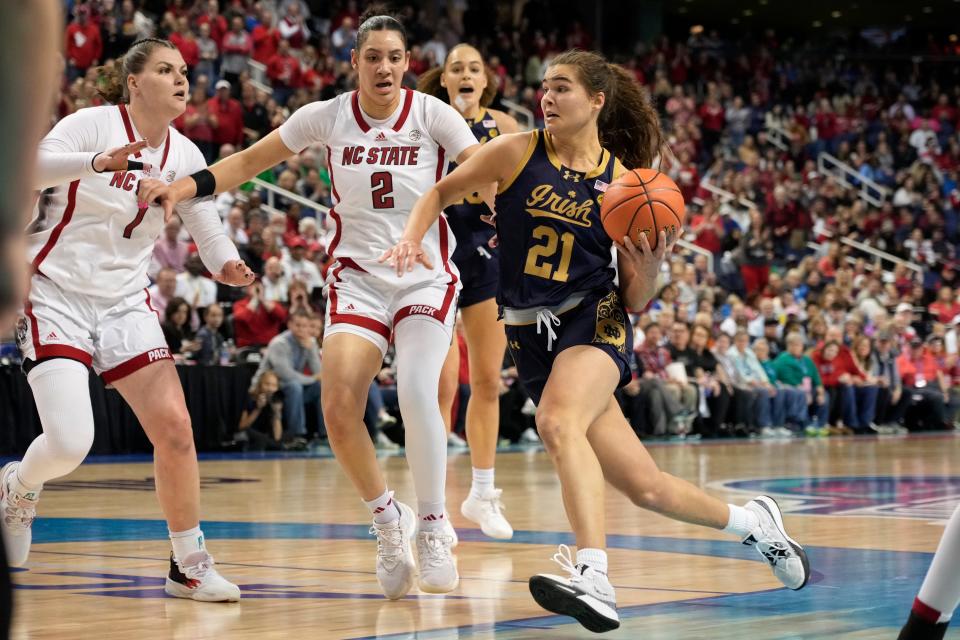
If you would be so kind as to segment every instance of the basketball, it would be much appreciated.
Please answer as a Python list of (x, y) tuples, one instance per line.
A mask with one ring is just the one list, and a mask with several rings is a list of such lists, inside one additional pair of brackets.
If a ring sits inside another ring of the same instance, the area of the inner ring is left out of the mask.
[(660, 229), (665, 232), (668, 242), (677, 236), (682, 228), (684, 220), (685, 206), (681, 191), (670, 177), (656, 169), (634, 169), (624, 174), (608, 187), (603, 197), (600, 213), (602, 225), (609, 236), (616, 242), (622, 242), (625, 235), (629, 236), (634, 243), (639, 243), (640, 233), (646, 233), (651, 250), (657, 249)]

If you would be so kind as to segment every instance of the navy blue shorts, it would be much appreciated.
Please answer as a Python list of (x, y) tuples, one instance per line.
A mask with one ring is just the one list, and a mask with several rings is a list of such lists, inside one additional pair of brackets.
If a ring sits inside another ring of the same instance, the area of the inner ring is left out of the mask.
[(458, 306), (464, 308), (496, 297), (499, 283), (499, 260), (495, 249), (484, 248), (489, 256), (481, 254), (478, 250), (468, 253), (466, 257), (454, 261), (460, 273), (462, 284)]
[(553, 328), (558, 336), (553, 343), (551, 352), (547, 350), (547, 335), (544, 329), (538, 336), (536, 324), (524, 325), (506, 325), (506, 331), (510, 352), (517, 367), (520, 380), (528, 394), (535, 403), (539, 403), (554, 361), (558, 354), (567, 348), (579, 345), (593, 345), (609, 355), (619, 369), (621, 376), (619, 386), (624, 386), (632, 379), (631, 360), (633, 352), (633, 330), (627, 319), (626, 311), (617, 291), (600, 291), (588, 295), (578, 306), (558, 316), (561, 324)]

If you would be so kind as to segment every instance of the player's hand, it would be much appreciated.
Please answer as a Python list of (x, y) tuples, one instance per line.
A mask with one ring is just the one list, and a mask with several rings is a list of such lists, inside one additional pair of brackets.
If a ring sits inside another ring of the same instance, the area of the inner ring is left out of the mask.
[(128, 157), (137, 153), (147, 147), (147, 142), (142, 140), (119, 147), (115, 148), (99, 153), (95, 156), (92, 163), (94, 170), (98, 172), (127, 170), (128, 166)]
[(254, 281), (255, 275), (251, 269), (247, 266), (243, 260), (236, 260), (225, 263), (221, 272), (213, 275), (214, 280), (230, 286), (240, 287), (249, 285)]
[(195, 196), (195, 182), (188, 177), (179, 179), (169, 185), (161, 181), (153, 179), (143, 180), (137, 194), (142, 206), (146, 203), (150, 205), (157, 204), (163, 206), (165, 223), (171, 221), (175, 216), (175, 208), (179, 202)]
[(402, 277), (405, 272), (412, 272), (414, 267), (418, 263), (422, 264), (426, 269), (431, 270), (434, 268), (432, 262), (420, 243), (412, 240), (402, 240), (393, 247), (384, 252), (379, 259), (380, 263), (386, 263), (395, 268), (398, 277)]
[(639, 244), (634, 244), (628, 236), (624, 236), (622, 242), (615, 242), (618, 251), (632, 262), (639, 276), (652, 282), (659, 276), (661, 265), (665, 257), (672, 252), (682, 232), (669, 243), (665, 232), (661, 229), (656, 250), (651, 249), (645, 233), (640, 233)]
[(161, 205), (164, 209), (164, 220), (165, 224), (171, 221), (175, 215), (174, 208), (177, 202), (173, 199), (171, 186), (160, 180), (152, 178), (145, 178), (140, 180), (137, 189), (138, 205), (141, 207)]

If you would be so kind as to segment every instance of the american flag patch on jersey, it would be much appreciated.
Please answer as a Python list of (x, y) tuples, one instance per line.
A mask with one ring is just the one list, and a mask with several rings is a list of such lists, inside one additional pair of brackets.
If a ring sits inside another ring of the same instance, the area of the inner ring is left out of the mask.
[(497, 126), (496, 120), (492, 119), (486, 119), (482, 121), (483, 126), (490, 128), (493, 128)]
[(604, 192), (608, 189), (609, 184), (598, 179), (595, 181), (594, 188), (599, 191)]

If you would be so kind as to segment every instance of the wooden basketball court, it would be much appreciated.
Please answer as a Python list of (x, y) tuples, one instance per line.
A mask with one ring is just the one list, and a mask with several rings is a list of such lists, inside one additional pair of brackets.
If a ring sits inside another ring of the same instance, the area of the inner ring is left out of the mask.
[[(560, 572), (550, 559), (559, 543), (573, 544), (560, 507), (560, 491), (548, 458), (540, 449), (508, 451), (498, 457), (497, 477), (516, 536), (509, 542), (491, 542), (457, 513), (471, 481), (469, 455), (451, 455), (447, 495), (461, 542), (457, 550), (462, 585), (448, 596), (412, 595), (393, 603), (381, 596), (374, 575), (375, 544), (365, 509), (332, 458), (328, 456), (205, 458), (201, 464), (206, 536), (221, 571), (243, 589), (240, 604), (202, 604), (165, 597), (162, 590), (170, 544), (152, 489), (152, 465), (143, 459), (87, 463), (67, 479), (48, 485), (40, 505), (29, 566), (15, 574), (17, 607), (13, 638), (37, 640), (95, 639), (450, 638), (593, 638), (573, 620), (548, 614), (531, 600), (526, 579), (537, 571)], [(656, 445), (650, 449), (662, 468), (700, 484), (724, 499), (741, 503), (762, 492), (775, 496), (785, 511), (790, 534), (807, 547), (814, 572), (810, 585), (798, 593), (782, 589), (755, 551), (720, 533), (677, 523), (637, 509), (611, 490), (607, 499), (611, 579), (617, 590), (622, 627), (605, 637), (658, 639), (893, 638), (904, 620), (949, 515), (960, 498), (960, 438), (949, 435)], [(382, 461), (399, 498), (412, 502), (412, 482), (402, 457), (386, 457)]]

